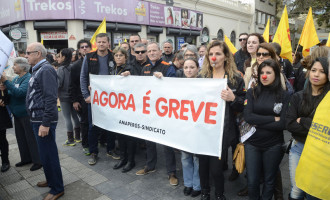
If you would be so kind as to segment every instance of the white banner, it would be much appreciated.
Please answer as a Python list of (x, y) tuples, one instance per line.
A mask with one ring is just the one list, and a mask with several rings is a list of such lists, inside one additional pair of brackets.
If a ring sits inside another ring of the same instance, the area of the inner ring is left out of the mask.
[(225, 101), (220, 98), (221, 91), (226, 88), (227, 79), (171, 78), (165, 78), (159, 79), (155, 77), (129, 76), (128, 77), (118, 76), (90, 75), (93, 124), (107, 130), (151, 141), (176, 148), (185, 151), (193, 153), (221, 157), (222, 141), (225, 106)]
[(0, 33), (0, 39), (1, 43), (0, 48), (0, 78), (1, 76), (3, 71), (6, 66), (8, 60), (11, 55), (11, 53), (13, 49), (13, 43), (5, 36), (1, 30)]

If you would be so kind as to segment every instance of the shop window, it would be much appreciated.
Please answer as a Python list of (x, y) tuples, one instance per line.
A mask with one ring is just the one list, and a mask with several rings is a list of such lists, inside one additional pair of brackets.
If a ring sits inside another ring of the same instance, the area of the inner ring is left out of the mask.
[(202, 31), (201, 39), (201, 43), (204, 44), (208, 42), (209, 40), (209, 31), (207, 27), (204, 27)]
[(225, 40), (224, 39), (224, 34), (222, 29), (219, 29), (219, 30), (217, 34), (217, 39), (221, 41)]
[(232, 31), (230, 36), (230, 40), (233, 45), (235, 46), (236, 42), (236, 35), (235, 31)]

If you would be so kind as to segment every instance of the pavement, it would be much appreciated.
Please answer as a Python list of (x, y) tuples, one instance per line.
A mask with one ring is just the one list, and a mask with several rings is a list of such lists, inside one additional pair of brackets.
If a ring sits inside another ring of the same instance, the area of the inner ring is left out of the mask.
[[(65, 195), (59, 199), (64, 200), (71, 200), (75, 199), (88, 200), (168, 200), (183, 200), (200, 199), (200, 196), (195, 198), (183, 196), (183, 184), (181, 160), (181, 155), (179, 151), (176, 152), (177, 168), (177, 175), (179, 182), (179, 186), (171, 186), (167, 177), (163, 149), (161, 145), (157, 145), (158, 159), (156, 168), (156, 172), (143, 176), (138, 176), (134, 174), (145, 166), (145, 150), (138, 149), (136, 157), (136, 167), (128, 173), (123, 173), (119, 170), (113, 170), (112, 168), (118, 161), (106, 156), (106, 148), (100, 146), (99, 159), (96, 165), (90, 166), (87, 162), (90, 157), (83, 154), (82, 147), (80, 143), (73, 147), (67, 147), (62, 145), (67, 138), (63, 115), (59, 114), (59, 122), (56, 131), (56, 138), (65, 188)], [(10, 128), (7, 132), (7, 138), (9, 142), (9, 156), (11, 167), (6, 173), (0, 173), (0, 200), (36, 200), (43, 199), (47, 194), (50, 188), (40, 188), (36, 186), (37, 182), (46, 180), (42, 169), (32, 172), (29, 170), (32, 164), (21, 167), (15, 167), (15, 163), (19, 162), (20, 158), (14, 130)], [(230, 182), (228, 178), (231, 172), (231, 163), (229, 160), (229, 168), (225, 173), (225, 195), (228, 200), (247, 200), (247, 197), (240, 197), (236, 193), (246, 185), (246, 179), (242, 173), (237, 180)], [(284, 198), (285, 200), (290, 190), (290, 182), (288, 166), (288, 156), (285, 155), (280, 166), (282, 174), (282, 178)], [(286, 141), (291, 136), (286, 131), (285, 135)], [(211, 189), (212, 196), (215, 189)]]

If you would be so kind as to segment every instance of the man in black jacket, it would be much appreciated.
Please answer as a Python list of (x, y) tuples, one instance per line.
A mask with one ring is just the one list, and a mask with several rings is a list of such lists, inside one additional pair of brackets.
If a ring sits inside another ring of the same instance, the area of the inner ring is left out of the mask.
[[(82, 144), (85, 155), (89, 155), (88, 142), (88, 108), (87, 104), (84, 99), (81, 92), (80, 81), (80, 76), (82, 64), (84, 59), (85, 55), (91, 51), (91, 45), (90, 41), (82, 39), (78, 42), (77, 47), (78, 50), (80, 55), (81, 55), (81, 59), (78, 60), (72, 64), (71, 73), (71, 95), (74, 109), (77, 111), (80, 117), (80, 127), (82, 135)], [(80, 132), (76, 131), (75, 134), (75, 138), (76, 142), (80, 140)]]
[(164, 42), (163, 43), (163, 51), (162, 58), (164, 61), (169, 63), (172, 64), (172, 61), (174, 57), (173, 50), (173, 45), (171, 41), (167, 40)]
[(239, 40), (241, 48), (236, 52), (234, 56), (236, 65), (237, 65), (237, 69), (243, 73), (244, 75), (244, 63), (249, 57), (248, 53), (246, 49), (247, 40), (248, 34), (246, 33), (241, 33), (239, 36)]
[(143, 68), (143, 67), (150, 62), (148, 62), (147, 51), (147, 46), (142, 43), (137, 43), (134, 47), (135, 59), (134, 63), (132, 63), (131, 75), (136, 75), (140, 76)]
[[(91, 154), (91, 159), (87, 160), (90, 165), (95, 165), (97, 161), (98, 155), (98, 137), (101, 131), (106, 131), (96, 126), (93, 126), (92, 122), (91, 103), (91, 98), (89, 88), (90, 85), (89, 74), (102, 75), (107, 75), (112, 74), (115, 68), (115, 64), (114, 59), (112, 53), (108, 49), (110, 44), (108, 35), (105, 33), (101, 33), (96, 36), (97, 51), (86, 54), (85, 58), (84, 58), (81, 70), (80, 78), (81, 90), (83, 97), (88, 105), (88, 114), (89, 128), (88, 135), (89, 151)], [(107, 155), (110, 156), (114, 159), (119, 159), (120, 157), (114, 152), (115, 146), (115, 134), (107, 131)]]

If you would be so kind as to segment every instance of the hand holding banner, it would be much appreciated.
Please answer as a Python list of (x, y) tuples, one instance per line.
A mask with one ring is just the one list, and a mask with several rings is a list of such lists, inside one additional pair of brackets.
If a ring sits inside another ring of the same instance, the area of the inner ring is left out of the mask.
[(112, 76), (90, 75), (93, 124), (104, 129), (127, 135), (144, 139), (162, 144), (196, 154), (202, 154), (220, 157), (221, 154), (225, 107), (226, 103), (221, 99), (220, 94), (227, 86), (227, 79), (198, 79), (192, 78), (188, 79), (144, 77), (130, 76), (126, 77), (118, 76)]

